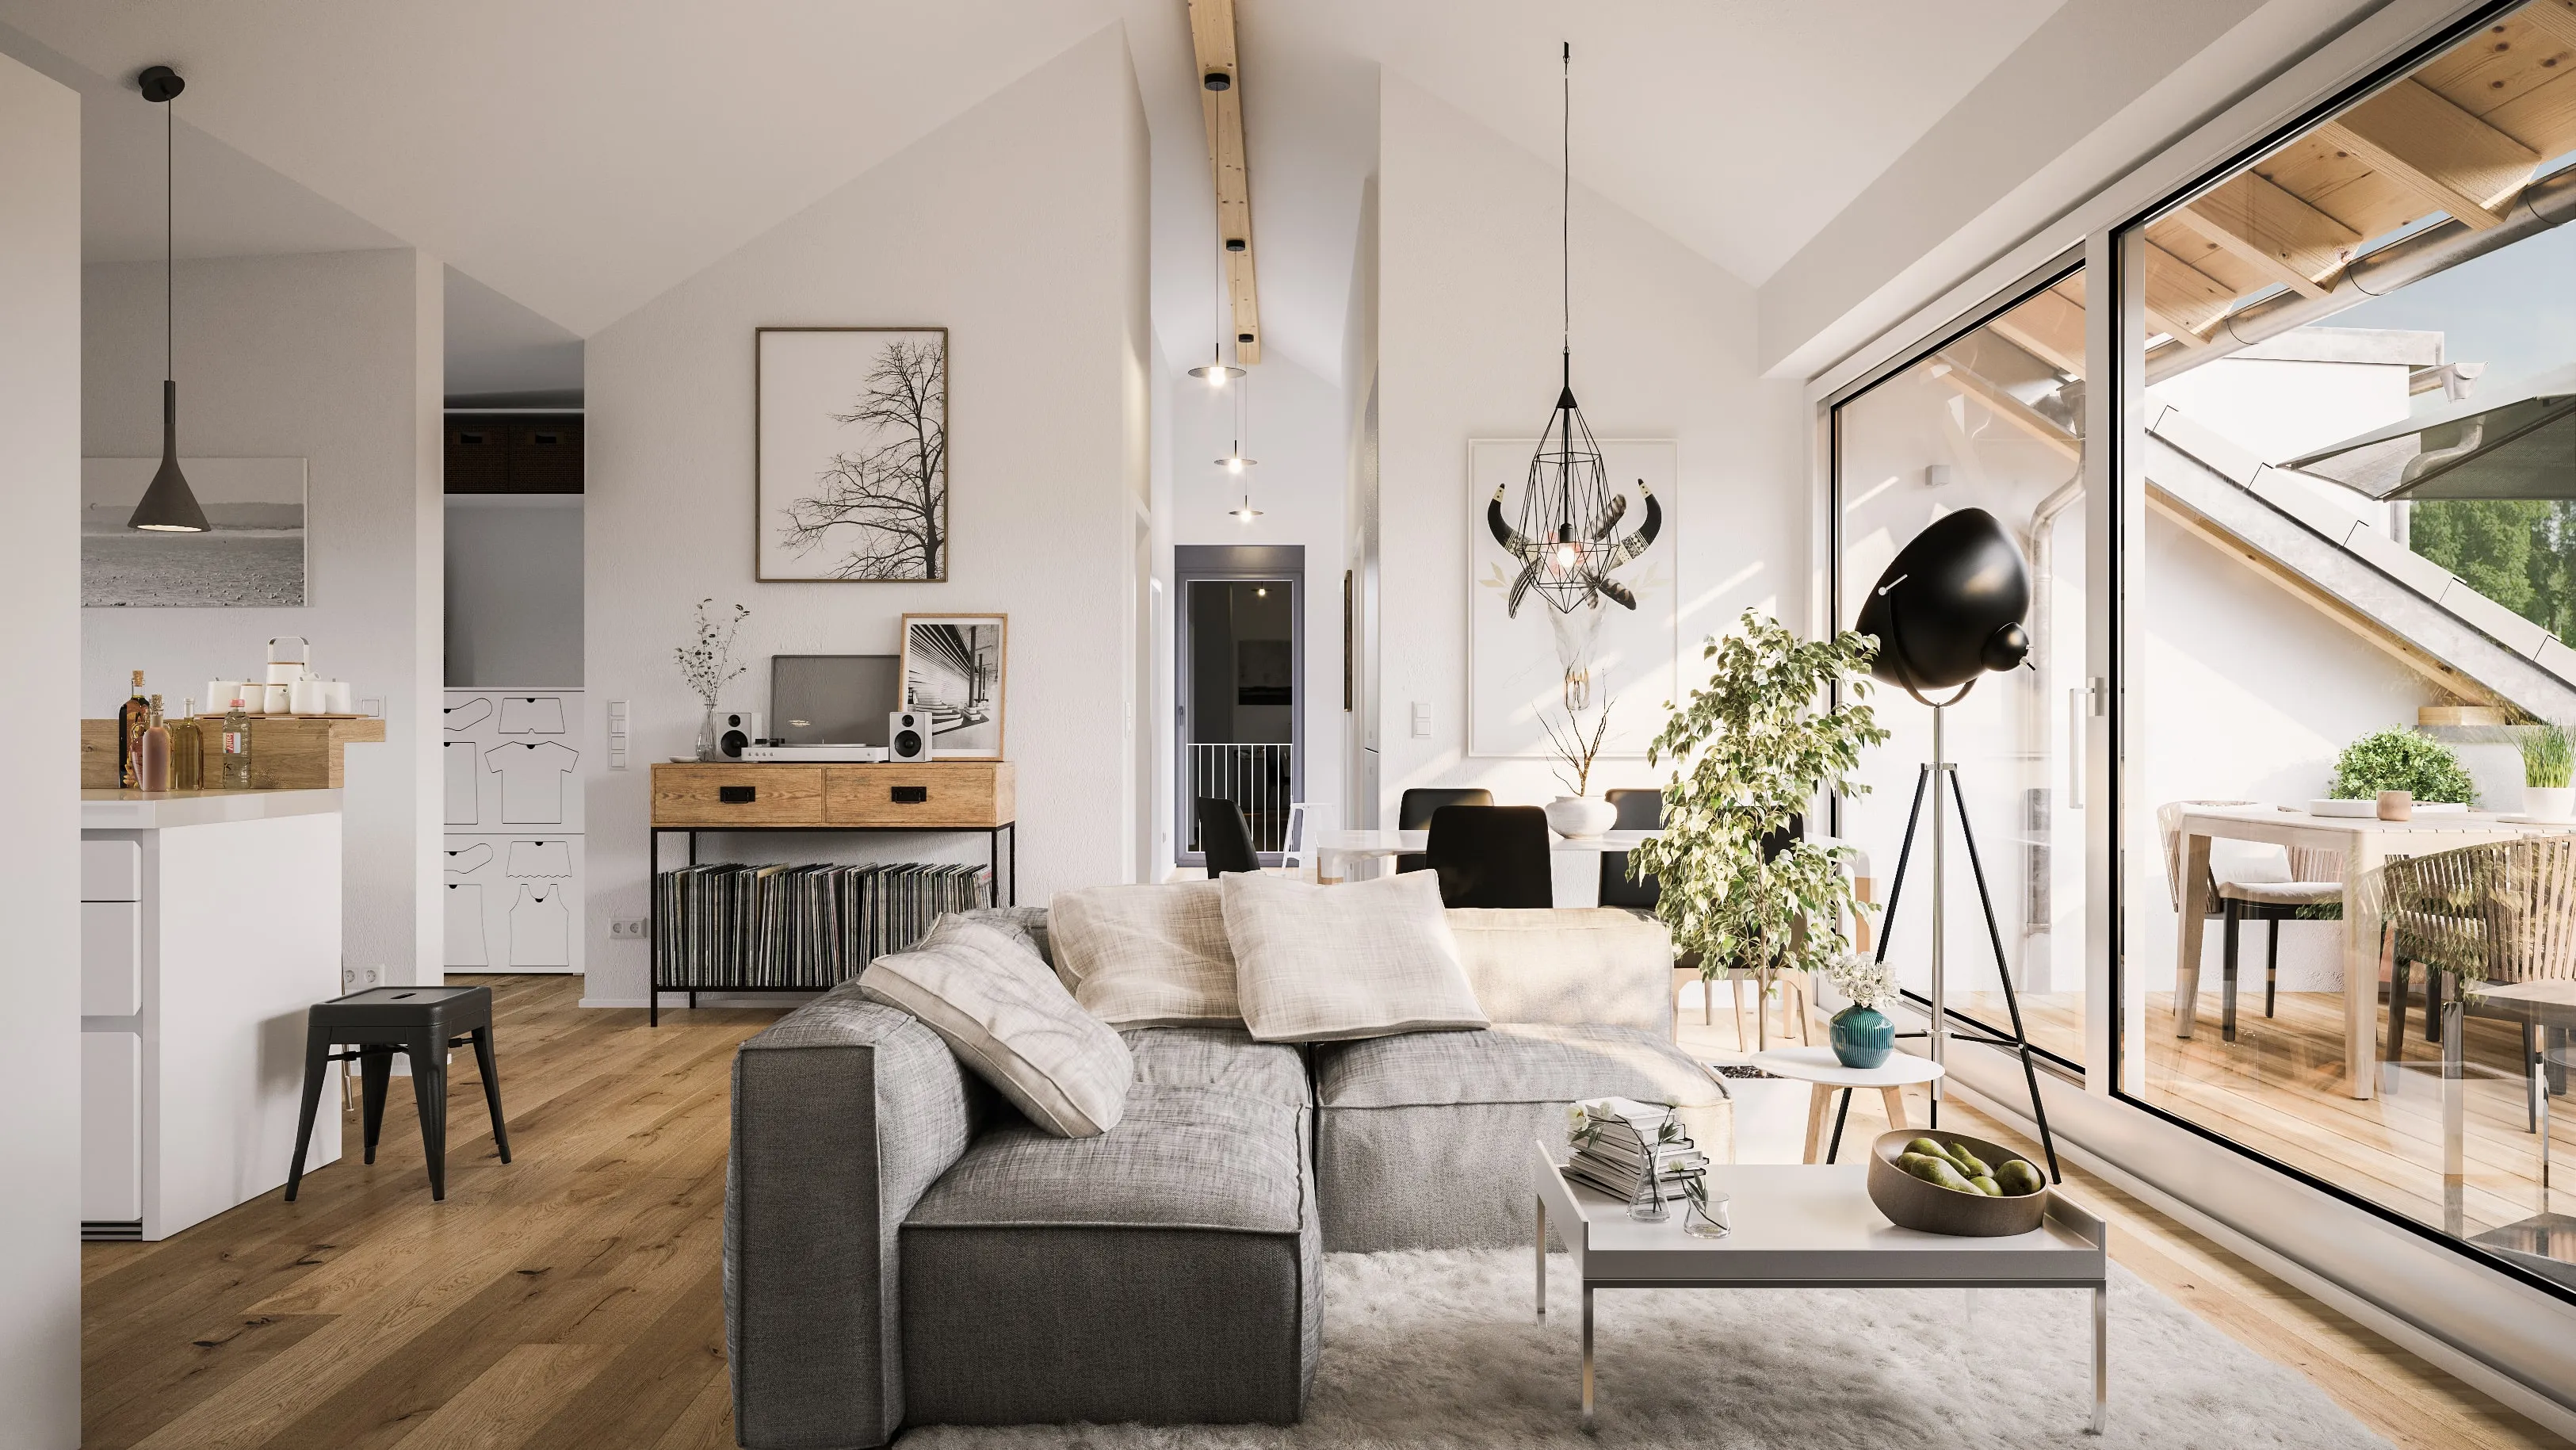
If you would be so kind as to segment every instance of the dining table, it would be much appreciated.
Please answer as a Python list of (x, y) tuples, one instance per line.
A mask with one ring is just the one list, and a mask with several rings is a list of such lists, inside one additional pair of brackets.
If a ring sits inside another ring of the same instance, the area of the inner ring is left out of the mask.
[[(1627, 852), (1658, 833), (1650, 830), (1611, 830), (1594, 837), (1568, 838), (1551, 834), (1551, 877), (1553, 904), (1558, 908), (1598, 906), (1600, 862), (1606, 852)], [(1366, 862), (1372, 870), (1399, 855), (1423, 853), (1427, 848), (1428, 830), (1339, 829), (1314, 832), (1313, 841), (1319, 876), (1328, 881), (1351, 878), (1354, 866)]]
[(2343, 973), (2346, 1092), (2355, 1099), (2370, 1099), (2376, 1094), (2377, 1017), (2382, 945), (2380, 921), (2369, 913), (2363, 883), (2390, 859), (2423, 855), (2528, 835), (2569, 833), (2576, 823), (2544, 823), (2474, 811), (2433, 812), (2420, 807), (2410, 820), (2393, 821), (2371, 816), (2323, 816), (2301, 807), (2248, 804), (2190, 806), (2177, 822), (2182, 925), (2177, 933), (2176, 1036), (2188, 1039), (2195, 1033), (2204, 931), (2196, 928), (2215, 906), (2208, 899), (2210, 841), (2226, 839), (2335, 852), (2343, 858)]

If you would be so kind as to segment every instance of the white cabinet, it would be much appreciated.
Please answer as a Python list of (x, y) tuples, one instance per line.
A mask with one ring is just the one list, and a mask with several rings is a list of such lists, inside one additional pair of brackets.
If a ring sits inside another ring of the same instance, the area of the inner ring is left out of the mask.
[(571, 690), (450, 689), (446, 692), (442, 745), (446, 826), (441, 897), (445, 946), (443, 964), (448, 972), (579, 973), (584, 970), (583, 695)]
[(130, 901), (84, 901), (82, 905), (82, 951), (81, 1010), (83, 1017), (131, 1016), (140, 1011), (141, 985), (140, 902)]
[(131, 1031), (84, 1032), (82, 1043), (82, 1217), (85, 1226), (139, 1224), (141, 1217), (141, 1038)]

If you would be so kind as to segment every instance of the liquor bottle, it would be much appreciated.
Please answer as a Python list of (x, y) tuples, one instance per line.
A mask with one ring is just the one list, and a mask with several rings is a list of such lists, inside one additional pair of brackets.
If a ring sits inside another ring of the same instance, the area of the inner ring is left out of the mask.
[(173, 790), (195, 790), (201, 788), (203, 776), (202, 767), (203, 732), (195, 716), (193, 698), (183, 699), (183, 711), (178, 719), (169, 723), (172, 762), (171, 781)]
[(154, 694), (151, 698), (146, 727), (140, 739), (137, 775), (139, 788), (147, 792), (168, 792), (171, 788), (172, 743), (164, 719), (160, 697)]
[(235, 698), (224, 718), (221, 746), (221, 788), (227, 790), (246, 790), (252, 788), (250, 720), (243, 699)]
[(144, 671), (133, 670), (131, 677), (132, 694), (118, 712), (118, 731), (119, 785), (124, 788), (137, 788), (139, 784), (139, 751), (150, 708), (144, 693)]

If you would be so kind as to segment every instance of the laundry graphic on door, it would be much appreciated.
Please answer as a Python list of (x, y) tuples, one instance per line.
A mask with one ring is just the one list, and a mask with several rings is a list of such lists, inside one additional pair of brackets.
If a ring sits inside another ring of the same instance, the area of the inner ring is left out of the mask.
[(444, 965), (448, 968), (484, 968), (490, 965), (487, 943), (483, 886), (449, 880), (442, 889), (445, 900), (444, 921), (445, 938)]
[(514, 968), (567, 968), (570, 922), (562, 885), (551, 882), (541, 887), (523, 883), (509, 914), (509, 965)]
[(507, 874), (512, 877), (567, 877), (572, 874), (568, 842), (560, 840), (515, 840), (509, 843)]
[(485, 762), (502, 777), (502, 825), (547, 825), (564, 823), (564, 777), (577, 765), (580, 753), (555, 741), (505, 743), (484, 753)]
[(555, 696), (507, 696), (502, 699), (500, 730), (502, 734), (561, 734), (565, 729), (562, 699)]
[(471, 826), (479, 824), (478, 782), (481, 747), (471, 740), (448, 740), (442, 742), (444, 769), (444, 823), (451, 826)]
[(489, 843), (475, 842), (460, 848), (450, 848), (445, 851), (444, 870), (453, 875), (464, 875), (477, 871), (492, 859), (493, 849)]
[(492, 712), (491, 701), (477, 696), (462, 703), (448, 706), (444, 711), (444, 729), (449, 732), (466, 730), (488, 719)]

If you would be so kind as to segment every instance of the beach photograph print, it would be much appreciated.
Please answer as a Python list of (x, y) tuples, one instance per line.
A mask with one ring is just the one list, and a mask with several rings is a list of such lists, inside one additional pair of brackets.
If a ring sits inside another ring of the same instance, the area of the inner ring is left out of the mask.
[(127, 523), (160, 464), (158, 457), (83, 459), (82, 603), (89, 608), (246, 607), (299, 607), (306, 604), (306, 460), (299, 458), (182, 458), (181, 468), (210, 525), (205, 533), (130, 530)]
[(905, 615), (901, 665), (904, 693), (903, 708), (929, 716), (934, 758), (998, 759), (1003, 758), (1007, 615)]
[(888, 582), (942, 581), (948, 578), (947, 333), (945, 328), (768, 328), (756, 330), (756, 576), (761, 581)]

